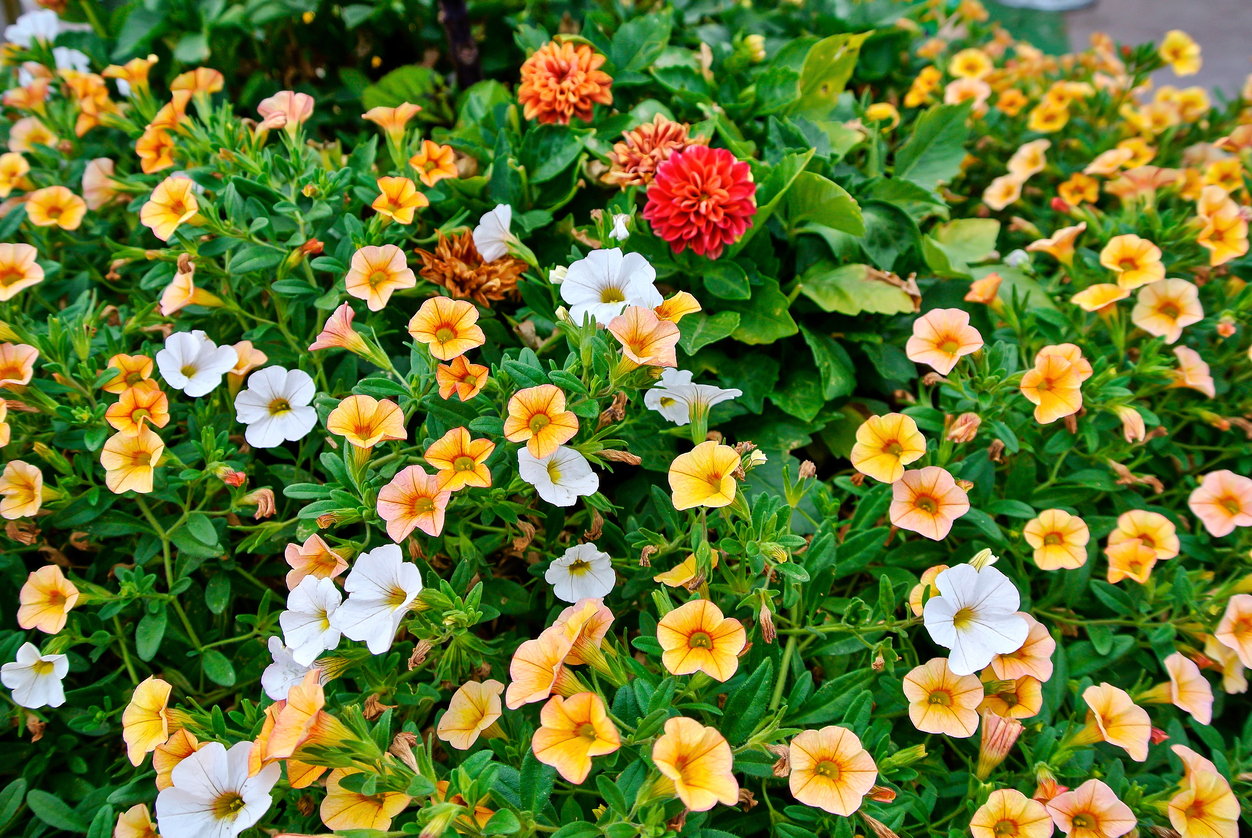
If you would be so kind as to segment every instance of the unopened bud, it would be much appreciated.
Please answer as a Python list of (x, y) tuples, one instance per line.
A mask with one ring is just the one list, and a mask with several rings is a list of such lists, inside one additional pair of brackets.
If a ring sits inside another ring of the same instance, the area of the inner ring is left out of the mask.
[(977, 414), (970, 412), (959, 414), (951, 423), (946, 434), (947, 440), (958, 443), (968, 443), (974, 440), (981, 426), (981, 419)]
[(636, 466), (640, 465), (642, 461), (640, 457), (629, 452), (610, 449), (607, 449), (600, 452), (600, 456), (607, 460), (624, 463), (628, 465)]
[(932, 387), (942, 383), (946, 383), (947, 379), (938, 373), (933, 371), (924, 375), (921, 379), (921, 383), (925, 386)]
[(1005, 760), (1024, 729), (1023, 725), (1015, 719), (1006, 719), (991, 712), (983, 715), (982, 734), (978, 763), (976, 773), (979, 779), (985, 781), (992, 771)]
[(957, 478), (954, 483), (960, 488), (967, 493), (973, 490), (975, 484), (967, 479)]
[(880, 768), (885, 771), (907, 766), (925, 759), (927, 755), (925, 746), (919, 744), (902, 749), (880, 761)]
[(776, 628), (772, 617), (772, 613), (767, 603), (763, 602), (759, 612), (759, 625), (763, 638), (767, 644), (772, 644), (775, 640), (777, 636)]
[(984, 548), (975, 555), (969, 562), (975, 569), (981, 570), (998, 562), (999, 558), (989, 548)]
[(807, 479), (816, 477), (817, 471), (816, 465), (811, 460), (804, 460), (799, 467), (798, 475), (800, 479)]

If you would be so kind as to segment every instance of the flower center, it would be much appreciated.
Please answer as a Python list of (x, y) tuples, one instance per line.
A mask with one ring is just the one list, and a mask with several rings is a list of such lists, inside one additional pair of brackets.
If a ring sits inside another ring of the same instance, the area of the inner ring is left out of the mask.
[(677, 400), (671, 397), (665, 396), (660, 397), (660, 406), (667, 408), (675, 404)]
[(1043, 540), (1044, 545), (1049, 546), (1053, 546), (1062, 544), (1064, 540), (1060, 534), (1055, 532), (1046, 534)]
[(596, 740), (596, 731), (594, 726), (589, 723), (584, 723), (579, 726), (577, 734), (580, 738), (584, 738), (588, 740)]
[(1075, 815), (1072, 819), (1072, 823), (1073, 829), (1084, 829), (1093, 830), (1097, 826), (1098, 822), (1094, 815), (1085, 812)]
[(814, 771), (816, 774), (829, 780), (837, 782), (840, 778), (842, 772), (840, 767), (834, 760), (822, 760), (815, 766)]
[(568, 571), (571, 576), (580, 577), (591, 571), (591, 564), (585, 560), (579, 559), (569, 565)]
[(528, 427), (532, 434), (538, 434), (551, 423), (551, 419), (545, 414), (537, 414), (529, 420)]
[(945, 690), (936, 690), (929, 695), (928, 702), (932, 705), (950, 707), (953, 703), (951, 694)]
[(903, 446), (898, 441), (892, 440), (883, 448), (883, 452), (897, 457), (901, 455), (903, 451)]
[(384, 601), (389, 606), (394, 609), (401, 607), (408, 598), (408, 593), (398, 586), (393, 586), (389, 591), (387, 596)]
[(1241, 502), (1235, 497), (1227, 495), (1218, 500), (1218, 504), (1230, 514), (1235, 515), (1240, 514), (1243, 510)]
[(234, 791), (230, 791), (222, 794), (215, 799), (212, 805), (211, 810), (214, 817), (219, 820), (234, 819), (245, 806), (245, 802), (241, 795)]
[(198, 372), (198, 368), (193, 364), (187, 364), (180, 369), (180, 373), (187, 378), (193, 378)]
[(1002, 820), (997, 822), (993, 829), (995, 835), (1000, 836), (1019, 836), (1018, 826), (1014, 821), (1006, 820)]
[(711, 637), (707, 632), (701, 631), (696, 631), (690, 636), (688, 644), (690, 648), (698, 648), (711, 650), (713, 647), (713, 642)]
[(446, 343), (454, 339), (457, 336), (455, 330), (448, 326), (444, 325), (437, 329), (435, 333), (436, 340), (441, 343)]
[(1155, 549), (1156, 546), (1154, 540), (1149, 536), (1145, 534), (1139, 534), (1137, 537), (1144, 545), (1150, 548)]
[(53, 672), (54, 666), (53, 662), (40, 659), (33, 664), (32, 664), (31, 668), (36, 675), (41, 676), (48, 676)]
[(170, 202), (169, 207), (168, 206), (170, 212), (175, 215), (182, 216), (187, 212), (187, 208), (183, 201), (177, 199)]
[(1126, 257), (1118, 261), (1118, 268), (1122, 271), (1130, 271), (1136, 269), (1138, 266), (1137, 260), (1132, 257)]
[(613, 287), (606, 287), (601, 293), (601, 303), (620, 303), (626, 300), (624, 293), (619, 288)]
[(932, 497), (925, 495), (919, 495), (914, 502), (915, 507), (920, 510), (929, 514), (933, 515), (937, 513), (939, 506), (937, 501)]
[(456, 458), (453, 462), (453, 470), (459, 472), (471, 472), (475, 470), (476, 466), (475, 460), (468, 456), (463, 455)]
[(376, 288), (385, 283), (389, 277), (387, 272), (383, 271), (374, 271), (368, 276), (367, 281), (368, 285), (372, 288)]
[(412, 503), (412, 508), (415, 513), (422, 514), (427, 514), (435, 511), (435, 505), (433, 499), (426, 497), (419, 497)]
[(547, 463), (546, 469), (550, 480), (553, 484), (559, 483), (561, 476), (561, 472), (559, 466), (556, 461), (553, 459)]
[(0, 271), (0, 287), (9, 287), (21, 281), (25, 276), (25, 272), (15, 267), (9, 266)]
[(1171, 319), (1177, 319), (1180, 315), (1180, 311), (1176, 304), (1170, 303), (1164, 303), (1158, 310), (1160, 314)]
[(954, 338), (948, 338), (939, 344), (938, 349), (945, 354), (953, 355), (957, 353), (961, 345)]
[(59, 205), (51, 205), (46, 212), (47, 216), (52, 219), (59, 219), (65, 210)]
[(954, 628), (958, 630), (965, 630), (972, 626), (975, 620), (975, 613), (972, 608), (967, 607), (959, 609), (954, 616), (953, 621)]
[(280, 416), (292, 412), (292, 408), (288, 400), (284, 398), (278, 398), (271, 401), (268, 408), (271, 416)]

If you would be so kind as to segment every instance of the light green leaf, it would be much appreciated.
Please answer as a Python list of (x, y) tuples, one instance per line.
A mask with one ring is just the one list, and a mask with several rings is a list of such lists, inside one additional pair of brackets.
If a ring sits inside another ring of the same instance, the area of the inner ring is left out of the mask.
[(861, 46), (873, 32), (865, 32), (860, 34), (846, 33), (830, 36), (812, 46), (805, 58), (798, 83), (798, 99), (791, 109), (791, 113), (806, 116), (814, 120), (828, 119), (856, 66)]
[(26, 802), (37, 818), (45, 823), (57, 829), (77, 833), (86, 833), (90, 825), (67, 804), (58, 797), (48, 792), (33, 788), (27, 795)]
[(201, 32), (183, 34), (174, 49), (173, 54), (175, 59), (186, 64), (198, 64), (208, 60), (210, 53), (209, 43), (207, 35)]
[(136, 651), (139, 658), (146, 662), (152, 660), (159, 649), (165, 633), (167, 622), (167, 611), (163, 608), (155, 613), (145, 614), (138, 623), (135, 634)]
[(812, 300), (825, 311), (853, 315), (863, 312), (886, 314), (908, 313), (914, 311), (913, 298), (902, 288), (888, 281), (884, 273), (862, 264), (838, 266), (826, 261), (813, 264), (799, 279), (799, 292)]
[(764, 283), (753, 288), (751, 299), (746, 301), (726, 301), (725, 308), (739, 312), (740, 322), (732, 335), (737, 341), (753, 345), (766, 344), (797, 333), (799, 328), (788, 312), (790, 301), (782, 293), (776, 280), (767, 279)]
[(366, 88), (362, 95), (362, 106), (367, 110), (377, 107), (395, 107), (403, 103), (420, 104), (421, 100), (435, 93), (438, 83), (437, 76), (430, 68), (417, 65), (407, 65), (396, 69), (386, 74), (376, 83)]
[(923, 241), (922, 253), (927, 265), (938, 275), (968, 277), (970, 273), (969, 263), (984, 261), (994, 251), (1001, 224), (995, 219), (959, 219), (937, 227)]
[(967, 119), (971, 105), (967, 102), (959, 105), (936, 105), (927, 110), (917, 121), (913, 134), (896, 155), (894, 173), (895, 178), (905, 178), (928, 190), (933, 190), (942, 182), (950, 180), (958, 173), (966, 152), (964, 146), (968, 134)]
[(854, 236), (864, 236), (865, 228), (860, 207), (848, 192), (837, 184), (819, 175), (805, 171), (798, 176), (787, 194), (787, 212), (790, 225), (795, 228), (807, 222), (842, 231)]
[(724, 311), (713, 315), (695, 314), (685, 316), (678, 325), (681, 333), (679, 344), (687, 354), (693, 355), (705, 346), (723, 339), (734, 333), (740, 322), (740, 315), (736, 312)]

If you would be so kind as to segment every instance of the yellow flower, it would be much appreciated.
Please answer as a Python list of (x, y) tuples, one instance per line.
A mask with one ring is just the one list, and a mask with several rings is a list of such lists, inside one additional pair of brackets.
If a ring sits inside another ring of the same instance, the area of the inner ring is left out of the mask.
[(733, 618), (726, 618), (715, 604), (706, 600), (692, 600), (666, 614), (657, 625), (657, 638), (663, 650), (662, 663), (672, 675), (686, 675), (701, 671), (717, 681), (724, 682), (733, 676), (738, 666), (738, 656), (746, 644), (746, 632), (741, 622)]
[(1170, 278), (1146, 286), (1140, 289), (1137, 302), (1130, 317), (1135, 325), (1152, 335), (1165, 338), (1167, 344), (1175, 343), (1182, 335), (1183, 329), (1202, 320), (1204, 315), (1196, 285), (1182, 279)]
[(850, 457), (853, 467), (863, 474), (884, 483), (894, 483), (902, 477), (907, 465), (921, 458), (926, 453), (926, 441), (912, 418), (904, 414), (893, 413), (871, 417), (858, 428)]
[(737, 488), (734, 472), (739, 468), (741, 459), (734, 449), (711, 440), (698, 444), (692, 451), (679, 455), (671, 464), (668, 475), (675, 509), (682, 510), (700, 506), (714, 508), (726, 506), (734, 501)]
[(7, 198), (14, 189), (21, 188), (25, 182), (25, 177), (30, 171), (29, 164), (21, 153), (15, 152), (0, 153), (0, 198)]
[(1201, 50), (1198, 44), (1185, 32), (1181, 30), (1170, 30), (1160, 44), (1158, 48), (1158, 54), (1163, 61), (1170, 65), (1176, 75), (1181, 76), (1193, 75), (1199, 71), (1202, 65)]
[(817, 730), (806, 730), (795, 736), (789, 746), (790, 775), (789, 782), (791, 794), (800, 802), (847, 818), (858, 810), (865, 795), (869, 793), (877, 778), (877, 766), (853, 731), (837, 726), (828, 726)]
[(655, 312), (659, 318), (677, 324), (685, 315), (697, 313), (703, 309), (697, 299), (689, 293), (684, 291), (679, 291), (660, 305), (656, 307)]
[(1106, 683), (1087, 687), (1082, 696), (1090, 711), (1086, 727), (1075, 738), (1075, 744), (1088, 744), (1101, 741), (1123, 748), (1135, 761), (1142, 762), (1147, 758), (1151, 733), (1151, 723), (1147, 712), (1135, 704), (1125, 691)]
[(113, 833), (113, 838), (158, 838), (157, 832), (150, 815), (148, 808), (145, 804), (139, 803), (119, 815)]
[(1031, 718), (1038, 714), (1042, 707), (1042, 681), (1029, 675), (1010, 680), (998, 680), (989, 668), (983, 672), (982, 679), (986, 684), (987, 693), (978, 707), (978, 713), (991, 713), (1003, 718), (1020, 719)]
[(1023, 183), (1022, 179), (1012, 174), (1007, 174), (994, 179), (983, 192), (982, 200), (991, 210), (1000, 211), (1020, 199)]
[(1083, 566), (1087, 559), (1086, 546), (1090, 539), (1089, 528), (1082, 519), (1060, 509), (1048, 509), (1027, 523), (1023, 529), (1023, 536), (1034, 551), (1033, 556), (1036, 565), (1042, 570), (1075, 569)]
[(491, 474), (485, 463), (495, 449), (495, 444), (487, 439), (472, 439), (468, 428), (458, 427), (450, 430), (426, 450), (424, 457), (429, 464), (438, 471), (438, 483), (441, 491), (457, 491), (466, 487), (486, 488), (491, 486)]
[(968, 738), (977, 731), (979, 720), (978, 708), (984, 697), (983, 684), (975, 675), (957, 676), (951, 671), (945, 658), (934, 658), (912, 670), (903, 678), (903, 692), (909, 703), (909, 715), (914, 727), (923, 732), (948, 735), (957, 738)]
[(34, 372), (34, 364), (39, 356), (38, 350), (26, 344), (7, 343), (0, 343), (0, 388), (8, 389), (18, 393), (23, 392), (32, 379)]
[(451, 360), (485, 343), (485, 335), (477, 323), (479, 315), (477, 308), (471, 302), (443, 297), (433, 297), (426, 300), (408, 324), (408, 331), (414, 340), (429, 347), (432, 356), (444, 361)]
[(378, 179), (377, 183), (380, 193), (371, 206), (380, 215), (388, 217), (401, 224), (412, 224), (417, 208), (429, 206), (429, 201), (423, 193), (418, 192), (412, 180), (404, 177), (384, 177)]
[(49, 634), (55, 634), (65, 627), (68, 613), (78, 601), (79, 591), (63, 574), (59, 566), (47, 565), (31, 573), (19, 593), (20, 606), (17, 613), (18, 624), (24, 629), (37, 629)]
[[(1078, 206), (1085, 203), (1093, 203), (1099, 199), (1099, 182), (1092, 177), (1081, 172), (1075, 172), (1069, 179), (1058, 186), (1058, 195), (1068, 204), (1072, 206)], [(1082, 223), (1085, 229), (1085, 222)]]
[(1215, 771), (1190, 771), (1183, 789), (1170, 800), (1168, 806), (1168, 815), (1171, 824), (1178, 833), (1186, 838), (1238, 838), (1240, 833), (1239, 820), (1242, 806), (1225, 779)]
[(887, 122), (886, 131), (895, 128), (899, 123), (901, 118), (899, 112), (893, 104), (886, 102), (880, 102), (869, 105), (865, 111), (865, 118), (872, 122)]
[(394, 291), (416, 287), (416, 274), (408, 267), (404, 252), (397, 246), (388, 244), (381, 246), (368, 245), (356, 251), (352, 257), (349, 271), (345, 278), (345, 289), (350, 296), (367, 301), (367, 307), (372, 311), (378, 311), (385, 307)]
[(1152, 242), (1133, 234), (1114, 236), (1100, 252), (1100, 263), (1106, 268), (1118, 274), (1117, 282), (1122, 287), (1129, 290), (1163, 279), (1165, 275), (1165, 267), (1161, 260), (1162, 255), (1160, 249)]
[(438, 364), (436, 371), (436, 380), (440, 397), (449, 400), (455, 391), (461, 402), (467, 402), (481, 392), (489, 378), (489, 368), (483, 365), (470, 363), (463, 354), (452, 360), (451, 364)]
[(407, 438), (403, 413), (396, 404), (386, 399), (379, 400), (365, 395), (352, 395), (340, 402), (327, 418), (327, 429), (330, 433), (344, 437), (347, 442), (361, 449), (369, 449), (385, 440), (403, 440)]
[(404, 810), (411, 803), (411, 798), (398, 792), (379, 792), (373, 795), (366, 795), (346, 789), (341, 784), (344, 778), (353, 774), (362, 773), (357, 769), (339, 768), (332, 771), (327, 780), (327, 794), (320, 804), (319, 813), (322, 821), (327, 828), (337, 831), (348, 830), (388, 830), (394, 817)]
[(555, 767), (564, 780), (577, 785), (585, 781), (592, 767), (592, 757), (613, 753), (620, 748), (620, 734), (608, 715), (603, 701), (598, 694), (583, 691), (566, 699), (553, 695), (541, 710), (541, 727), (534, 733), (531, 745), (534, 755), (540, 762)]
[(1018, 679), (1029, 676), (1046, 683), (1052, 676), (1055, 668), (1050, 658), (1056, 649), (1056, 642), (1045, 627), (1031, 616), (1023, 612), (1018, 612), (1029, 626), (1027, 640), (1018, 650), (1009, 654), (998, 654), (991, 660), (990, 669), (998, 679)]
[(109, 393), (120, 394), (141, 381), (150, 379), (154, 368), (153, 358), (142, 355), (115, 354), (109, 360), (107, 366), (117, 371), (113, 378), (102, 385), (102, 390)]
[(1103, 313), (1117, 302), (1129, 297), (1130, 291), (1119, 285), (1108, 283), (1101, 283), (1090, 286), (1071, 297), (1071, 301), (1085, 311)]
[(1044, 139), (1039, 139), (1021, 145), (1010, 158), (1007, 164), (1008, 172), (1024, 181), (1028, 178), (1042, 171), (1046, 166), (1047, 161), (1045, 153), (1051, 146), (1051, 141)]
[(732, 773), (733, 755), (730, 747), (721, 733), (690, 718), (674, 717), (666, 721), (663, 733), (653, 745), (652, 760), (662, 775), (673, 783), (675, 793), (688, 809), (698, 812), (710, 810), (719, 802), (727, 806), (737, 804), (739, 797), (739, 786)]
[(1049, 254), (1066, 266), (1072, 266), (1076, 239), (1087, 229), (1086, 222), (1056, 230), (1050, 238), (1036, 240), (1026, 247), (1027, 252), (1041, 252)]
[(200, 749), (205, 743), (200, 743), (196, 736), (184, 728), (173, 732), (163, 744), (158, 745), (153, 752), (153, 767), (157, 774), (155, 783), (158, 790), (173, 787), (172, 771), (180, 762)]
[(572, 640), (561, 627), (554, 626), (542, 632), (538, 638), (523, 642), (514, 653), (510, 665), (510, 683), (505, 695), (505, 704), (510, 709), (516, 709), (524, 704), (546, 700), (553, 692), (566, 696), (585, 691), (575, 675), (566, 667), (566, 660), (572, 649)]
[(111, 437), (103, 447), (100, 460), (106, 470), (105, 481), (109, 490), (119, 495), (127, 491), (143, 494), (152, 492), (155, 468), (163, 453), (165, 444), (145, 423), (136, 433), (120, 432)]
[(507, 406), (508, 412), (504, 427), (505, 438), (513, 442), (525, 442), (531, 455), (539, 459), (549, 456), (577, 433), (579, 426), (578, 416), (566, 410), (566, 401), (564, 393), (554, 385), (546, 384), (517, 391), (510, 399)]
[(455, 154), (453, 148), (437, 144), (428, 139), (423, 141), (419, 152), (411, 157), (409, 161), (410, 166), (417, 172), (419, 178), (426, 186), (431, 187), (444, 178), (458, 178), (458, 172), (455, 162)]
[(151, 68), (159, 59), (155, 54), (151, 54), (144, 58), (135, 57), (123, 65), (110, 65), (102, 71), (101, 76), (105, 78), (113, 78), (126, 83), (132, 89), (130, 94), (133, 98), (136, 94), (148, 92), (149, 86), (149, 76)]
[(1216, 186), (1228, 194), (1244, 188), (1244, 175), (1241, 160), (1235, 157), (1230, 157), (1211, 162), (1204, 170), (1202, 178), (1202, 184)]
[(145, 380), (122, 392), (118, 401), (106, 410), (105, 419), (116, 430), (128, 433), (136, 433), (148, 423), (157, 427), (165, 427), (170, 420), (168, 399), (155, 381)]
[[(663, 572), (654, 576), (654, 580), (672, 588), (684, 587), (697, 577), (698, 565), (695, 554), (689, 554), (686, 559), (668, 571)], [(711, 566), (714, 570), (718, 565), (718, 551), (713, 551)]]
[(88, 209), (84, 200), (63, 186), (51, 186), (31, 192), (26, 203), (27, 216), (33, 225), (44, 227), (55, 226), (68, 231), (76, 230), (80, 225)]
[(423, 108), (408, 102), (404, 102), (394, 107), (374, 107), (362, 115), (363, 119), (373, 122), (380, 126), (392, 142), (399, 144), (403, 141), (407, 124)]
[(162, 181), (153, 191), (147, 203), (140, 210), (140, 221), (152, 230), (154, 235), (163, 241), (168, 241), (178, 227), (196, 216), (199, 206), (192, 181), (185, 177), (170, 177)]
[(10, 460), (0, 475), (0, 516), (7, 520), (14, 520), (26, 517), (34, 517), (41, 507), (43, 498), (43, 475), (39, 468), (20, 460)]
[(994, 69), (994, 65), (990, 57), (982, 49), (968, 48), (958, 52), (953, 56), (948, 65), (948, 73), (959, 78), (968, 78), (983, 79), (990, 75)]
[(1210, 251), (1210, 266), (1219, 266), (1248, 252), (1248, 222), (1243, 218), (1240, 209), (1233, 207), (1217, 211), (1209, 217), (1197, 240), (1200, 245)]
[(998, 789), (991, 792), (986, 802), (975, 812), (969, 827), (974, 838), (1049, 838), (1053, 832), (1052, 819), (1044, 805), (1014, 789)]
[(1108, 583), (1115, 584), (1126, 578), (1130, 578), (1145, 585), (1157, 560), (1156, 552), (1136, 539), (1110, 545), (1104, 550), (1109, 562), (1107, 577)]
[(1167, 560), (1178, 556), (1180, 549), (1180, 543), (1175, 525), (1167, 518), (1160, 513), (1137, 509), (1124, 513), (1118, 518), (1116, 528), (1109, 535), (1109, 544), (1114, 545), (1131, 540), (1138, 540), (1145, 546), (1153, 550), (1158, 560)]
[(136, 687), (131, 699), (122, 715), (123, 738), (127, 746), (127, 754), (132, 765), (139, 766), (147, 753), (166, 742), (171, 732), (171, 714), (167, 708), (171, 685), (163, 680), (151, 676)]
[(1029, 130), (1040, 133), (1052, 133), (1058, 131), (1068, 123), (1070, 116), (1068, 108), (1053, 103), (1045, 100), (1031, 109), (1028, 115), (1027, 126)]
[(1126, 169), (1132, 169), (1146, 165), (1156, 156), (1156, 149), (1148, 144), (1142, 137), (1132, 137), (1118, 143), (1117, 148), (1130, 151), (1131, 155), (1121, 166)]
[(458, 750), (468, 750), (480, 737), (493, 738), (503, 735), (497, 723), (502, 714), (501, 696), (505, 685), (493, 679), (482, 682), (468, 681), (454, 693), (447, 710), (440, 719), (437, 729), (438, 738)]
[(38, 284), (44, 280), (44, 270), (36, 261), (39, 252), (32, 246), (24, 243), (0, 243), (0, 302), (10, 300), (25, 288)]
[(175, 146), (173, 139), (165, 129), (150, 125), (139, 138), (136, 142), (135, 149), (136, 155), (140, 158), (142, 171), (146, 174), (152, 174), (174, 166), (173, 153)]
[(196, 94), (207, 95), (221, 91), (224, 86), (225, 79), (222, 73), (214, 69), (206, 67), (198, 67), (193, 70), (185, 72), (177, 76), (170, 84), (170, 91), (186, 90)]
[(1048, 354), (1037, 359), (1035, 367), (1027, 371), (1021, 380), (1019, 387), (1022, 394), (1036, 406), (1034, 413), (1035, 420), (1041, 424), (1049, 424), (1061, 418), (1077, 413), (1083, 404), (1080, 386), (1082, 381), (1078, 367), (1059, 355)]
[(1134, 155), (1132, 149), (1119, 147), (1100, 153), (1082, 172), (1087, 175), (1096, 175), (1109, 176), (1115, 173), (1125, 166), (1129, 166), (1129, 162)]

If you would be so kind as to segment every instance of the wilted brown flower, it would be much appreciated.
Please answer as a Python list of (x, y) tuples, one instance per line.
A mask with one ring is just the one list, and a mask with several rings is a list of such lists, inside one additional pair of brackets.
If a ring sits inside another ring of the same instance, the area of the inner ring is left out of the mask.
[(707, 138), (690, 138), (688, 124), (671, 121), (658, 112), (651, 122), (645, 122), (635, 129), (624, 133), (624, 141), (616, 144), (609, 156), (612, 164), (610, 171), (604, 175), (604, 182), (625, 187), (630, 186), (647, 186), (653, 180), (657, 167), (674, 153), (684, 151), (692, 145), (707, 145)]
[(418, 271), (422, 277), (445, 288), (455, 298), (469, 298), (484, 306), (516, 295), (517, 281), (526, 268), (526, 263), (509, 255), (487, 263), (483, 261), (474, 244), (472, 233), (468, 232), (449, 238), (440, 234), (435, 253), (419, 249), (417, 253), (424, 266)]

